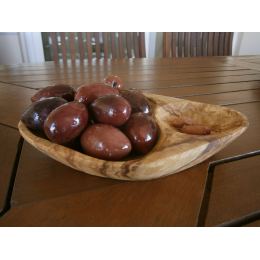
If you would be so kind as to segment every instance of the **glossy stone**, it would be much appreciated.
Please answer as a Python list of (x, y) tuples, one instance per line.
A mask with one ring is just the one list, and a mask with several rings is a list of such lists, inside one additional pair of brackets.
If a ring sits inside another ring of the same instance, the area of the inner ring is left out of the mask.
[(104, 83), (109, 86), (113, 88), (120, 89), (122, 89), (124, 84), (123, 83), (122, 79), (119, 76), (115, 75), (109, 75), (104, 79)]
[(110, 94), (119, 94), (119, 91), (116, 89), (110, 87), (102, 83), (93, 83), (95, 84), (88, 85), (84, 85), (78, 88), (78, 89), (75, 96), (75, 100), (85, 103), (87, 105), (94, 101), (96, 99), (103, 96)]
[(60, 144), (67, 144), (71, 142), (80, 135), (87, 125), (88, 121), (88, 112), (86, 106), (83, 104), (75, 101), (63, 105), (52, 111), (47, 118), (44, 124), (44, 131), (47, 137), (53, 142)]
[(64, 84), (56, 84), (58, 85), (50, 86), (49, 86), (40, 90), (34, 95), (31, 97), (31, 101), (34, 102), (45, 98), (52, 97), (59, 97), (63, 98), (68, 101), (74, 101), (75, 91), (70, 85)]
[(142, 112), (143, 113), (147, 114), (151, 114), (151, 106), (147, 98), (143, 95), (141, 91), (133, 90), (120, 90), (120, 95), (126, 99), (130, 104), (132, 108), (132, 113)]
[(129, 118), (131, 114), (131, 107), (128, 101), (122, 97), (117, 95), (107, 95), (102, 97), (98, 98), (91, 104), (90, 108), (96, 122), (113, 125), (114, 126), (120, 126), (124, 124)]
[(124, 127), (124, 132), (131, 142), (133, 146), (133, 150), (137, 153), (141, 154), (145, 154), (149, 152), (154, 146), (156, 143), (158, 136), (158, 127), (156, 122), (151, 116), (141, 113), (135, 113), (137, 114), (132, 114), (130, 118)]
[(81, 137), (81, 145), (85, 153), (89, 155), (100, 159), (107, 160), (119, 160), (123, 158), (128, 155), (131, 151), (132, 147), (130, 142), (128, 138), (118, 129), (110, 125), (102, 124), (94, 124), (96, 125), (89, 126), (84, 132)]
[(30, 129), (34, 131), (41, 132), (43, 131), (43, 126), (45, 121), (47, 117), (53, 110), (67, 102), (65, 99), (57, 97), (49, 97), (51, 98), (46, 98), (32, 103), (24, 112), (21, 117), (21, 121)]

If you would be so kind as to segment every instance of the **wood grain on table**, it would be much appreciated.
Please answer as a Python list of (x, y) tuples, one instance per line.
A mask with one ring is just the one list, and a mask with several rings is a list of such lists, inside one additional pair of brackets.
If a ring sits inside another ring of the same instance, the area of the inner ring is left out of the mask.
[[(0, 165), (0, 204), (2, 208), (8, 190), (11, 175), (16, 174), (11, 200), (11, 208), (0, 219), (0, 226), (195, 226), (199, 214), (209, 163), (224, 158), (260, 150), (260, 56), (247, 56), (243, 57), (214, 57), (171, 59), (136, 59), (108, 61), (95, 61), (88, 63), (63, 66), (49, 62), (35, 65), (29, 64), (0, 67), (0, 114), (1, 148), (1, 160), (5, 163)], [(228, 106), (245, 114), (249, 121), (250, 125), (247, 131), (230, 145), (208, 160), (192, 168), (177, 174), (156, 180), (141, 182), (127, 182), (100, 178), (84, 174), (71, 169), (45, 156), (25, 142), (20, 155), (17, 171), (12, 173), (19, 137), (17, 126), (21, 113), (30, 103), (30, 98), (37, 89), (58, 82), (74, 83), (76, 87), (84, 82), (101, 81), (109, 73), (116, 73), (124, 79), (128, 88), (138, 88), (150, 93), (179, 97), (195, 101)], [(259, 190), (259, 155), (250, 158), (219, 165), (215, 170), (205, 225), (210, 226), (233, 220), (259, 210), (260, 195)], [(258, 219), (244, 225), (251, 226), (259, 226)]]

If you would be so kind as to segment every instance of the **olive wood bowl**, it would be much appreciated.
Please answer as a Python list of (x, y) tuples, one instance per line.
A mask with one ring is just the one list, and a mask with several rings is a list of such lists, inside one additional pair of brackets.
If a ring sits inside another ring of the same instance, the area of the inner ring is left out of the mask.
[[(125, 180), (147, 180), (161, 177), (176, 173), (200, 163), (221, 150), (243, 133), (248, 128), (248, 122), (246, 117), (241, 113), (226, 107), (202, 103), (194, 102), (182, 99), (152, 94), (145, 94), (152, 104), (154, 116), (160, 129), (159, 138), (154, 148), (145, 156), (131, 157), (121, 161), (107, 161), (91, 157), (87, 155), (67, 147), (53, 143), (34, 134), (20, 121), (18, 125), (19, 130), (24, 139), (38, 150), (44, 153), (48, 156), (74, 169), (96, 176)], [(192, 135), (183, 133), (171, 125), (172, 121), (178, 117), (186, 117), (191, 119), (196, 123), (211, 127), (211, 134), (207, 135)]]

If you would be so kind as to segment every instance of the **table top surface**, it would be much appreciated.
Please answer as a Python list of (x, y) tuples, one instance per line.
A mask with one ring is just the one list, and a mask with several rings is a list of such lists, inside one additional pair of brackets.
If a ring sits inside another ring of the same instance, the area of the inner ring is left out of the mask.
[[(260, 56), (241, 56), (239, 57), (200, 57), (176, 59), (140, 59), (97, 61), (64, 65), (51, 62), (40, 64), (29, 64), (6, 66), (0, 65), (0, 222), (0, 226), (219, 226), (260, 226), (260, 159)], [(53, 160), (35, 149), (20, 137), (17, 127), (21, 114), (30, 103), (30, 98), (39, 88), (58, 83), (70, 83), (76, 88), (83, 83), (100, 82), (107, 74), (116, 74), (122, 77), (128, 88), (135, 88), (147, 92), (225, 106), (238, 110), (247, 116), (250, 126), (244, 134), (224, 149), (204, 162), (187, 170), (160, 179), (138, 182), (121, 181), (96, 177), (76, 171)]]

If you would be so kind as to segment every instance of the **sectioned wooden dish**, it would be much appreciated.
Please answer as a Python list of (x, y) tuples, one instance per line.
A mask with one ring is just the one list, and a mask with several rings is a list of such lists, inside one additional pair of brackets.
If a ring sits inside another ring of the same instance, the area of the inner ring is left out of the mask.
[[(205, 160), (225, 147), (245, 131), (248, 126), (248, 122), (245, 116), (239, 112), (225, 107), (196, 102), (153, 94), (146, 94), (153, 105), (154, 113), (155, 117), (160, 128), (160, 134), (158, 142), (151, 152), (144, 156), (136, 158), (132, 158), (122, 161), (106, 161), (94, 158), (66, 147), (51, 142), (35, 135), (20, 121), (18, 125), (19, 130), (24, 139), (37, 149), (54, 159), (66, 165), (75, 169), (92, 175), (117, 179), (128, 180), (145, 180), (157, 178), (175, 173), (191, 167)], [(172, 126), (171, 121), (175, 118), (181, 116), (190, 118), (198, 124), (202, 124), (211, 127), (212, 131), (210, 135), (201, 136), (185, 134), (180, 132)]]

